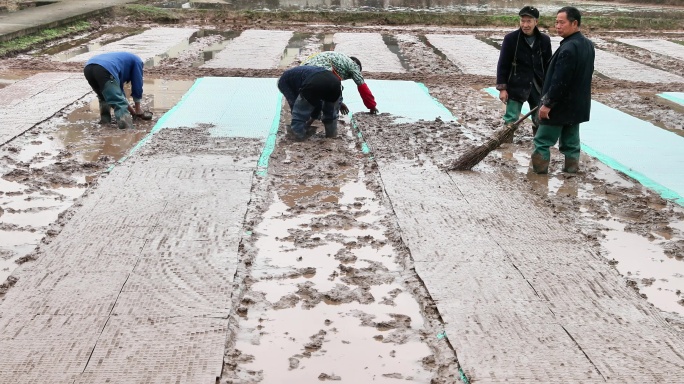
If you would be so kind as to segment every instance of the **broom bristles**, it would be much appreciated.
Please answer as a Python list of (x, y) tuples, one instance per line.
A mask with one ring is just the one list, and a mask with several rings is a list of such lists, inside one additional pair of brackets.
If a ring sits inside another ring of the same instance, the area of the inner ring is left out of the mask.
[(470, 170), (487, 156), (492, 151), (499, 147), (504, 140), (508, 137), (511, 137), (522, 122), (536, 111), (539, 107), (535, 107), (513, 124), (508, 125), (501, 129), (495, 132), (493, 136), (480, 146), (470, 150), (454, 161), (449, 169), (461, 171)]
[(458, 171), (470, 170), (481, 161), (492, 151), (499, 147), (506, 137), (512, 135), (517, 128), (517, 125), (510, 125), (496, 132), (495, 133), (492, 138), (488, 139), (486, 142), (479, 146), (470, 150), (456, 160), (454, 162), (450, 168), (450, 170), (460, 170)]

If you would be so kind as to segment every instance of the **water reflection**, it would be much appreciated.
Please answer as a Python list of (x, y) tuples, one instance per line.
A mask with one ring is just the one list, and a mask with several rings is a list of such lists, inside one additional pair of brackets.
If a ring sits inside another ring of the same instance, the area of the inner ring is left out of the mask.
[(399, 45), (395, 36), (387, 34), (383, 34), (382, 37), (384, 42), (388, 48), (391, 52), (397, 55), (401, 64), (406, 71), (411, 71), (408, 63), (408, 59), (403, 53), (399, 46)]
[(301, 51), (306, 45), (306, 40), (312, 37), (314, 35), (310, 33), (303, 33), (295, 32), (289, 42), (282, 55), (278, 68), (286, 68), (290, 66), (295, 60)]
[[(109, 126), (98, 125), (99, 109), (97, 100), (93, 93), (90, 103), (82, 104), (66, 114), (66, 118), (55, 117), (42, 124), (36, 134), (20, 136), (12, 141), (12, 146), (20, 149), (0, 159), (0, 175), (7, 174), (19, 164), (28, 164), (31, 169), (45, 169), (46, 174), (56, 170), (47, 168), (60, 162), (69, 163), (75, 159), (76, 163), (71, 165), (70, 172), (59, 174), (59, 178), (38, 188), (34, 185), (0, 178), (0, 284), (17, 268), (16, 261), (34, 250), (58, 215), (70, 207), (75, 199), (81, 196), (87, 185), (98, 177), (102, 169), (80, 163), (96, 162), (104, 156), (117, 160), (128, 154), (131, 148), (143, 138), (151, 128), (152, 124), (140, 124), (133, 130), (120, 130), (113, 124)], [(157, 118), (173, 107), (192, 85), (195, 81), (173, 81), (161, 79), (145, 79), (143, 107), (152, 111)], [(0, 72), (1, 78), (6, 76)]]
[[(52, 55), (53, 59), (59, 61), (67, 61), (72, 58), (81, 54), (97, 50), (106, 45), (140, 33), (144, 30), (132, 30), (128, 29), (124, 31), (118, 28), (112, 28), (84, 38), (58, 45), (42, 51), (38, 54), (47, 54)], [(163, 60), (171, 58), (178, 58), (182, 53), (190, 48), (191, 44), (201, 38), (213, 36), (221, 36), (222, 40), (203, 49), (198, 59), (192, 63), (192, 67), (197, 67), (210, 60), (228, 44), (228, 42), (240, 34), (240, 31), (222, 31), (202, 29), (194, 33), (188, 40), (182, 41), (165, 52), (150, 58), (146, 59), (144, 63), (147, 68), (159, 65)], [(95, 42), (91, 41), (106, 34), (115, 34), (118, 35), (107, 40)]]

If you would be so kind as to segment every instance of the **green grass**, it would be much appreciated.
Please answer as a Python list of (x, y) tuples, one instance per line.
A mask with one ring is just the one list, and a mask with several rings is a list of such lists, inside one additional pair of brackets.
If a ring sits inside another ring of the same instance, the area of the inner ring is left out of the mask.
[(0, 57), (25, 52), (37, 45), (53, 40), (57, 39), (76, 33), (88, 30), (91, 26), (90, 22), (80, 21), (69, 25), (61, 27), (42, 30), (36, 33), (16, 38), (9, 41), (0, 43)]

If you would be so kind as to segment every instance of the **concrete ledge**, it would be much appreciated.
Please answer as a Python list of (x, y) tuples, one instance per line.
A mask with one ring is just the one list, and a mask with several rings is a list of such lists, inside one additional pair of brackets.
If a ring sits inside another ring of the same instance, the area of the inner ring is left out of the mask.
[(6, 42), (11, 40), (38, 32), (45, 29), (60, 27), (95, 16), (101, 15), (110, 12), (114, 6), (108, 6), (108, 7), (85, 12), (81, 14), (65, 18), (60, 20), (52, 21), (23, 28), (11, 32), (5, 33), (0, 35), (0, 42)]

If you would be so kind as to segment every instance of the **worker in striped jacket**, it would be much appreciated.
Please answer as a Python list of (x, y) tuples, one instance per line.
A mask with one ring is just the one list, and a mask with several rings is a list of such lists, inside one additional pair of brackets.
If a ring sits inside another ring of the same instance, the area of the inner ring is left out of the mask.
[(351, 57), (339, 52), (330, 51), (326, 51), (312, 55), (305, 60), (301, 65), (307, 65), (325, 68), (334, 72), (343, 80), (352, 79), (356, 85), (364, 104), (369, 110), (372, 115), (378, 113), (377, 104), (373, 95), (365, 81), (361, 73), (362, 68), (361, 63), (356, 57)]

